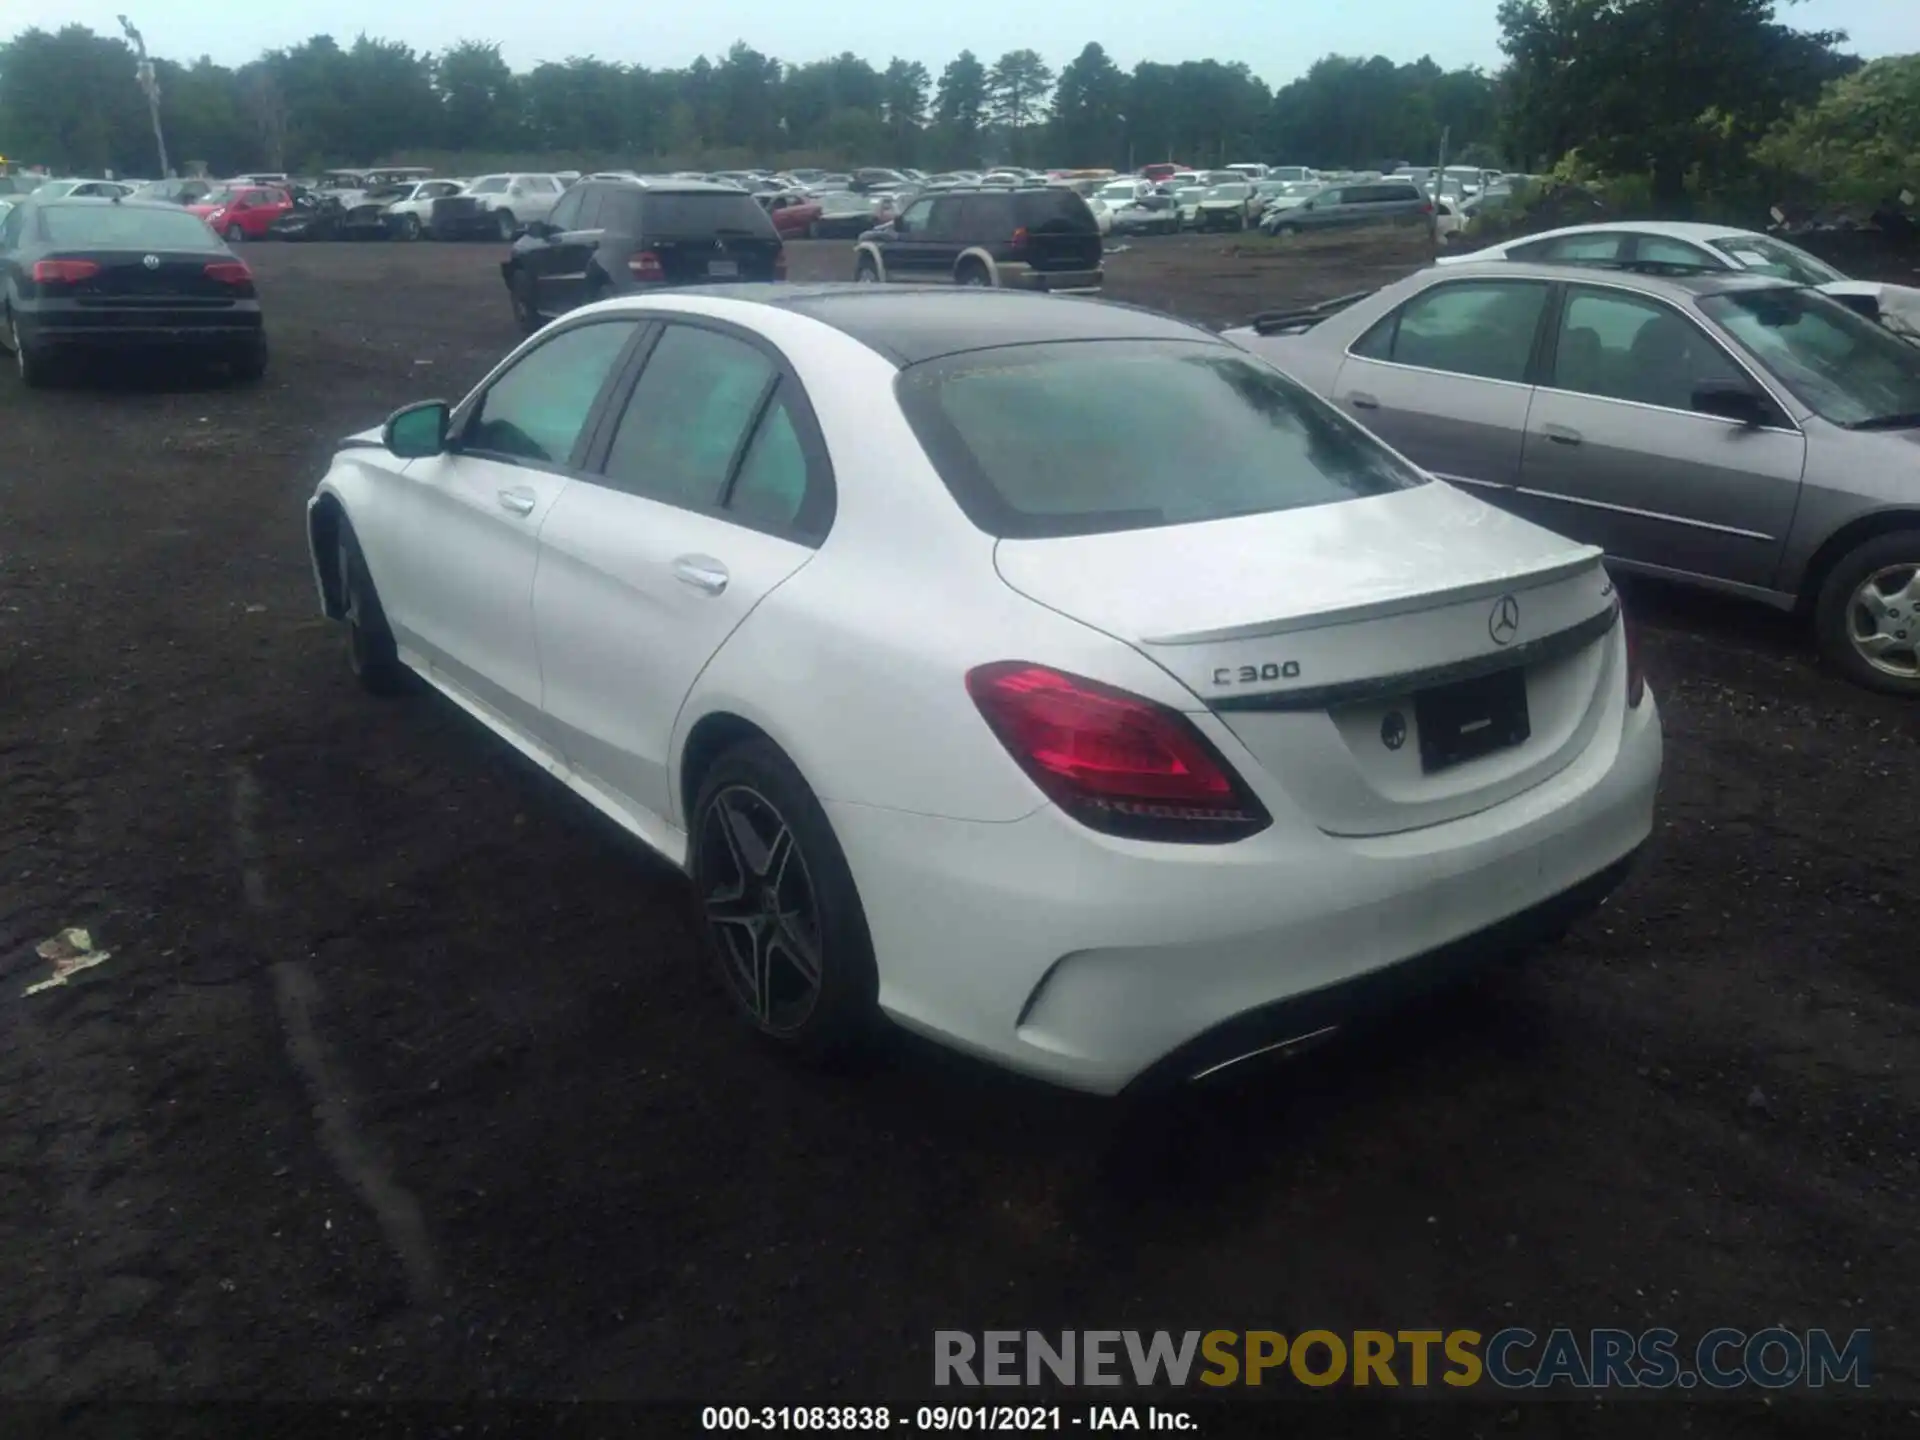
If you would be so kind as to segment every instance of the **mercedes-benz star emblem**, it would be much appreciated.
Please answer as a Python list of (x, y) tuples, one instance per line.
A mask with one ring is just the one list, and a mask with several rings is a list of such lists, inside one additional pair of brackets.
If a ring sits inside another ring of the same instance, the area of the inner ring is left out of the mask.
[(1516, 637), (1520, 624), (1520, 608), (1517, 600), (1511, 593), (1500, 597), (1495, 603), (1489, 615), (1488, 627), (1490, 636), (1497, 645), (1506, 646)]
[(155, 255), (150, 254), (143, 257), (142, 263), (145, 268), (149, 270), (156, 270), (161, 263), (159, 257)]
[(1404, 744), (1407, 737), (1407, 729), (1404, 717), (1398, 710), (1387, 712), (1381, 723), (1381, 742), (1390, 750), (1398, 751)]

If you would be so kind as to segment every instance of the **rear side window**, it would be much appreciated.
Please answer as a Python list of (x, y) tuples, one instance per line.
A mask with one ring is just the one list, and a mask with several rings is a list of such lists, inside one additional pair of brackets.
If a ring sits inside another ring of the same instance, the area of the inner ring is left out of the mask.
[(1071, 190), (1060, 188), (1021, 190), (1015, 197), (1015, 205), (1020, 224), (1035, 233), (1097, 231), (1097, 223), (1085, 201)]
[(1524, 382), (1549, 289), (1543, 281), (1490, 281), (1438, 285), (1418, 295), (1373, 328), (1352, 349), (1356, 356), (1481, 378)]
[(963, 511), (985, 532), (1007, 538), (1090, 534), (1198, 522), (1337, 502), (1412, 487), (1425, 479), (1361, 429), (1278, 371), (1222, 345), (1201, 342), (1107, 341), (1009, 347), (948, 357), (904, 370), (896, 384), (903, 409), (927, 453)]
[(73, 205), (47, 207), (42, 211), (41, 232), (47, 243), (60, 246), (91, 247), (152, 247), (203, 251), (212, 248), (213, 237), (205, 222), (186, 211), (125, 206)]
[(1513, 247), (1507, 253), (1509, 258), (1522, 261), (1563, 262), (1584, 260), (1611, 261), (1619, 259), (1625, 238), (1623, 234), (1602, 232), (1563, 236)]
[(734, 193), (648, 193), (644, 199), (644, 225), (649, 238), (699, 237), (722, 233), (778, 238), (769, 215), (747, 193)]
[(718, 506), (732, 465), (776, 378), (774, 366), (758, 349), (730, 336), (684, 324), (668, 327), (649, 358), (619, 424), (604, 469), (607, 481), (618, 489), (677, 505), (705, 509)]

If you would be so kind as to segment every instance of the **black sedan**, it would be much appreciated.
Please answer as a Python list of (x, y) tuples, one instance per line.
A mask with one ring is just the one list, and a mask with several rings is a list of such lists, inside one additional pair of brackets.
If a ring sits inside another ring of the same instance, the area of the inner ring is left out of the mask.
[(0, 224), (0, 342), (13, 352), (22, 380), (29, 385), (48, 384), (64, 361), (81, 356), (135, 352), (180, 352), (224, 363), (239, 380), (259, 379), (267, 366), (267, 344), (251, 270), (199, 218), (171, 203), (121, 200), (31, 199), (14, 207)]

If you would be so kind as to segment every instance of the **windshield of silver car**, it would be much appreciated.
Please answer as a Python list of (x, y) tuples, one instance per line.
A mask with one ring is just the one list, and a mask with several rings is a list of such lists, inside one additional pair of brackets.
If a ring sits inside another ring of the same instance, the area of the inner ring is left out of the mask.
[(1702, 298), (1700, 308), (1823, 419), (1855, 430), (1920, 426), (1920, 348), (1815, 290), (1783, 287), (1722, 293)]

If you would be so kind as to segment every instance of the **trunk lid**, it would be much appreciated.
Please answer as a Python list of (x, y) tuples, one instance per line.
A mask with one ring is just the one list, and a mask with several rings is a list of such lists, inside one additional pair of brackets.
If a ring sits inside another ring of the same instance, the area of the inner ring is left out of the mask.
[(1597, 548), (1573, 543), (1438, 482), (1405, 491), (1317, 507), (1195, 524), (1070, 538), (999, 541), (995, 562), (1004, 581), (1021, 594), (1132, 644), (1178, 679), (1239, 738), (1264, 776), (1325, 832), (1347, 836), (1395, 833), (1473, 814), (1538, 784), (1578, 757), (1596, 732), (1610, 686), (1625, 685), (1614, 658), (1618, 603)]
[(101, 267), (97, 274), (72, 287), (71, 295), (78, 303), (123, 306), (153, 303), (171, 306), (228, 305), (241, 297), (234, 286), (207, 275), (207, 266), (220, 262), (224, 257), (202, 251), (129, 251), (79, 250), (48, 257), (91, 261)]
[(644, 245), (660, 257), (663, 274), (670, 284), (696, 284), (733, 281), (772, 281), (782, 243), (776, 236), (726, 235), (659, 237)]

